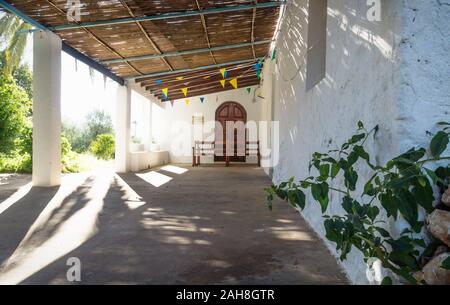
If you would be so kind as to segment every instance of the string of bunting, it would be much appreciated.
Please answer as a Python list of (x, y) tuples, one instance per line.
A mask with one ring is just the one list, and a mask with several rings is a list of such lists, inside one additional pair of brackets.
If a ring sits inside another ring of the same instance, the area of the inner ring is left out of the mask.
[[(262, 68), (264, 63), (264, 59), (263, 59), (254, 64), (240, 75), (235, 77), (231, 79), (227, 79), (228, 75), (228, 71), (227, 68), (221, 68), (219, 71), (222, 77), (222, 79), (218, 81), (222, 87), (225, 89), (227, 81), (234, 89), (239, 89), (239, 84), (238, 79), (242, 77), (248, 73), (251, 69), (255, 70), (256, 75), (259, 80), (261, 77)], [(189, 82), (186, 82), (185, 85), (186, 86), (179, 89), (185, 97), (185, 104), (188, 105), (190, 104), (190, 99), (187, 98), (188, 93), (189, 89)], [(162, 94), (164, 98), (162, 102), (166, 102), (168, 99), (169, 91), (170, 87), (161, 88)], [(163, 80), (156, 80), (155, 84), (159, 86), (163, 85)], [(184, 80), (183, 76), (179, 76), (174, 79), (180, 81)], [(275, 49), (272, 54), (271, 59), (274, 60), (276, 55)], [(209, 79), (212, 75), (205, 75), (202, 79)], [(246, 90), (249, 95), (251, 92), (251, 87), (247, 87)], [(203, 103), (205, 102), (205, 97), (200, 97), (200, 102)], [(174, 103), (171, 101), (172, 107)]]

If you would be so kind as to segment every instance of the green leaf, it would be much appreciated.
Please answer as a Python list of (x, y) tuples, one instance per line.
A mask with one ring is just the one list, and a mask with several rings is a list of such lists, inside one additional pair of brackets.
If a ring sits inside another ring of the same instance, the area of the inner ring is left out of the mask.
[(354, 151), (353, 151), (349, 154), (348, 159), (348, 163), (350, 166), (354, 165), (357, 161), (359, 157), (357, 153)]
[(338, 163), (333, 163), (331, 167), (331, 171), (330, 176), (333, 178), (335, 178), (339, 172), (340, 171), (340, 167)]
[(304, 193), (301, 190), (295, 189), (288, 191), (288, 198), (291, 205), (295, 207), (299, 207), (303, 210), (305, 207), (306, 197)]
[(430, 149), (432, 156), (436, 158), (440, 156), (446, 149), (449, 142), (449, 135), (445, 132), (443, 131), (439, 131), (433, 138), (431, 141), (430, 145)]
[(450, 270), (450, 256), (448, 257), (442, 262), (442, 266), (441, 267), (447, 270)]
[(320, 206), (321, 204), (322, 214), (323, 212), (324, 214), (327, 209), (329, 201), (328, 193), (329, 191), (329, 187), (327, 183), (323, 182), (324, 183), (316, 184), (312, 184), (311, 189), (312, 194), (314, 199), (319, 202)]
[(395, 197), (393, 196), (392, 191), (388, 190), (387, 192), (379, 195), (378, 198), (379, 199), (381, 204), (386, 211), (388, 216), (389, 217), (393, 216), (396, 221), (398, 214), (398, 209)]
[(370, 158), (369, 154), (366, 152), (362, 146), (355, 146), (354, 148), (354, 152), (361, 158), (369, 162)]
[(439, 178), (435, 173), (435, 172), (427, 168), (424, 168), (424, 169), (431, 180), (432, 180), (433, 184), (436, 184)]
[(342, 206), (345, 211), (349, 214), (352, 214), (353, 212), (353, 200), (352, 198), (348, 196), (344, 196), (342, 203)]
[(388, 276), (384, 277), (381, 283), (381, 285), (393, 285), (393, 283), (392, 279)]
[(414, 198), (411, 193), (407, 190), (403, 189), (399, 189), (397, 193), (397, 197), (396, 195), (397, 200), (398, 208), (401, 214), (410, 225), (413, 226), (417, 224), (418, 218), (418, 205), (414, 202)]
[(434, 199), (433, 190), (429, 183), (429, 181), (425, 179), (422, 180), (423, 184), (422, 184), (419, 179), (418, 183), (415, 183), (411, 191), (413, 197), (415, 201), (427, 211), (427, 213), (431, 213), (433, 210), (433, 203)]
[(374, 206), (372, 206), (368, 208), (367, 216), (368, 214), (368, 217), (372, 220), (370, 221), (374, 221), (379, 214), (380, 211), (378, 207)]
[(356, 135), (355, 135), (350, 139), (348, 143), (350, 144), (354, 144), (359, 142), (365, 138), (366, 136), (366, 134), (364, 133)]
[(345, 182), (346, 186), (352, 191), (355, 191), (356, 187), (356, 184), (358, 180), (358, 174), (351, 168), (347, 170), (346, 170), (344, 174)]
[(382, 228), (378, 227), (375, 227), (376, 231), (378, 231), (382, 237), (387, 238), (391, 237), (390, 236), (390, 233), (386, 230)]
[(330, 164), (322, 164), (319, 169), (320, 177), (322, 181), (326, 181), (328, 179), (330, 171)]

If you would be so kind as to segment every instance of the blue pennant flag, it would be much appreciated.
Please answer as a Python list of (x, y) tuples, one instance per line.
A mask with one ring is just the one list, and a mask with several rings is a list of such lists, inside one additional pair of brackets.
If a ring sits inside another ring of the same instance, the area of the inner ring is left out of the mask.
[(161, 80), (157, 80), (155, 81), (156, 85), (161, 85), (162, 83), (162, 81)]
[(203, 103), (205, 99), (204, 97), (200, 97), (201, 104), (202, 103)]

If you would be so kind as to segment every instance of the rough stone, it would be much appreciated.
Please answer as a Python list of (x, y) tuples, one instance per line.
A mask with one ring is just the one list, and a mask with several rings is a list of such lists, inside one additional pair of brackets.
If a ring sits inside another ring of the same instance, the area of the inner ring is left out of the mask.
[(450, 186), (444, 193), (442, 196), (441, 201), (443, 204), (449, 207), (450, 207)]
[(450, 270), (445, 270), (447, 269), (442, 268), (442, 263), (446, 258), (450, 257), (450, 253), (444, 253), (432, 259), (423, 269), (423, 273), (425, 282), (430, 285), (450, 285)]
[(443, 242), (448, 246), (450, 246), (450, 212), (442, 210), (436, 210), (428, 216), (428, 229), (435, 237)]
[(433, 257), (435, 257), (447, 252), (448, 252), (449, 249), (445, 246), (443, 245), (438, 247), (437, 247), (433, 255)]

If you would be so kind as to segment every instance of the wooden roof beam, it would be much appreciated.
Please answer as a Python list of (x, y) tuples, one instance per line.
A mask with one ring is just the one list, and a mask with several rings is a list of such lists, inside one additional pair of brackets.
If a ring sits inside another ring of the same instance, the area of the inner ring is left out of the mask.
[[(210, 43), (209, 36), (205, 19), (204, 14), (201, 13), (200, 16), (203, 28), (205, 33), (205, 37), (209, 51), (209, 52), (214, 64), (217, 64), (216, 58), (215, 58), (213, 53), (211, 49), (211, 45)], [(200, 12), (202, 12), (202, 9), (198, 1), (199, 0), (195, 0), (197, 7)]]
[[(163, 53), (160, 49), (149, 35), (142, 25), (139, 21), (136, 21), (136, 24), (139, 28), (142, 33), (153, 48), (160, 56)], [(119, 0), (121, 4), (125, 7), (129, 14), (132, 18), (136, 18), (133, 12), (124, 0)], [(165, 58), (166, 57), (160, 57), (160, 58), (169, 69), (173, 71), (174, 70), (172, 66), (170, 64)], [(122, 59), (128, 62), (131, 60)]]
[[(112, 48), (105, 42), (93, 33), (88, 29), (84, 27), (80, 28), (84, 31), (100, 44), (106, 49), (110, 52), (123, 59), (124, 58), (120, 53), (116, 51)], [(61, 9), (55, 4), (50, 0), (46, 0), (47, 3), (53, 8), (58, 11), (58, 13), (62, 14), (67, 17), (67, 12)], [(126, 61), (124, 62), (133, 70), (137, 73), (141, 75), (143, 75), (143, 73), (141, 72), (130, 63)], [(70, 17), (74, 23), (81, 24), (71, 16)]]
[[(193, 10), (181, 12), (175, 12), (167, 13), (151, 16), (146, 16), (131, 18), (121, 18), (88, 22), (65, 24), (52, 27), (48, 27), (49, 30), (54, 31), (60, 31), (73, 29), (103, 26), (118, 24), (134, 23), (137, 21), (141, 22), (159, 20), (163, 20), (184, 17), (212, 14), (234, 12), (240, 12), (243, 10), (251, 10), (255, 8), (271, 8), (278, 7), (285, 4), (286, 0), (281, 0), (279, 1), (272, 1), (255, 4), (246, 4), (207, 9), (201, 11), (197, 10)], [(33, 29), (29, 31), (35, 31)]]

